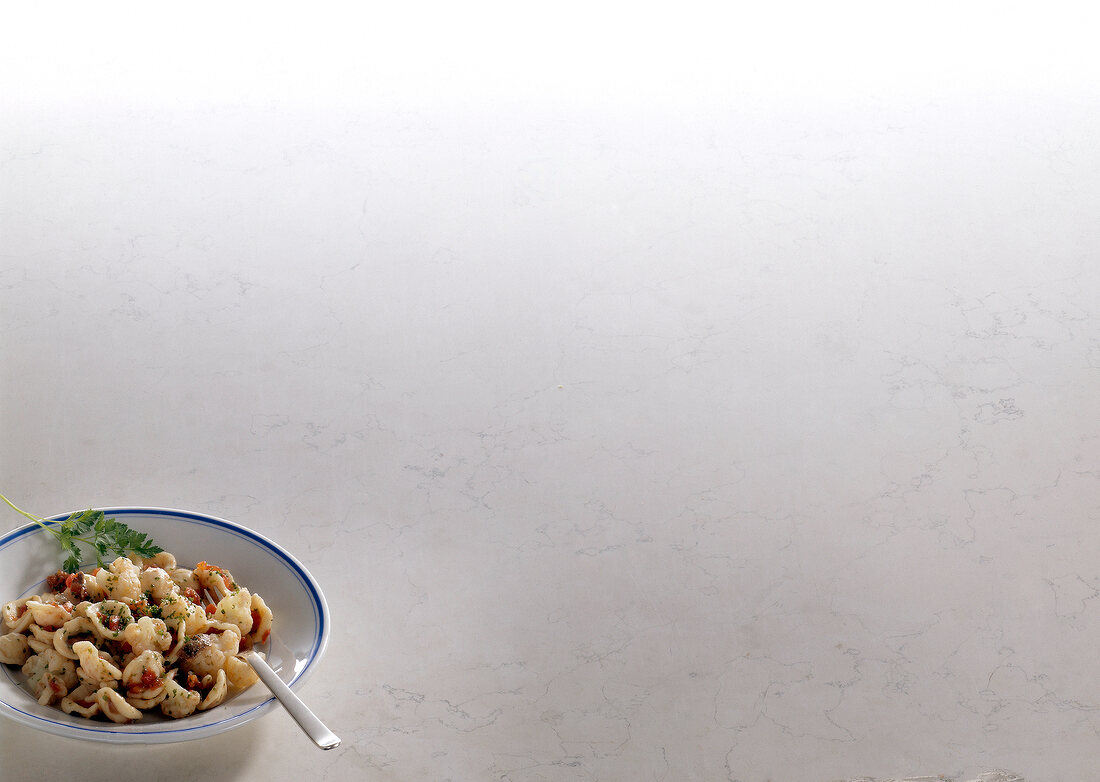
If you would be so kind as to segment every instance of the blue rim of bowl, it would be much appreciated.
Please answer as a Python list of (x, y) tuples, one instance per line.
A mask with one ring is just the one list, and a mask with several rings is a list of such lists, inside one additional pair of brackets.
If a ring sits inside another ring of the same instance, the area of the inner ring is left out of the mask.
[[(314, 617), (314, 639), (304, 664), (288, 684), (292, 688), (302, 683), (323, 654), (327, 645), (330, 625), (327, 603), (316, 581), (300, 561), (266, 537), (238, 524), (216, 517), (189, 511), (167, 508), (132, 506), (97, 508), (109, 516), (146, 515), (170, 517), (184, 522), (216, 527), (249, 541), (265, 550), (284, 565), (308, 593)], [(49, 732), (64, 735), (73, 730), (80, 737), (110, 736), (113, 742), (126, 742), (131, 736), (135, 742), (153, 737), (163, 737), (179, 740), (186, 738), (186, 734), (200, 731), (207, 733), (235, 727), (266, 711), (275, 704), (275, 697), (271, 697), (245, 711), (219, 721), (191, 727), (173, 728), (170, 723), (158, 723), (158, 729), (135, 731), (128, 731), (92, 726), (88, 727), (44, 718), (26, 711), (0, 698), (0, 705), (40, 724), (41, 728)], [(29, 535), (44, 531), (32, 521), (0, 537), (0, 551)], [(71, 512), (43, 518), (48, 522), (60, 522), (70, 516)]]

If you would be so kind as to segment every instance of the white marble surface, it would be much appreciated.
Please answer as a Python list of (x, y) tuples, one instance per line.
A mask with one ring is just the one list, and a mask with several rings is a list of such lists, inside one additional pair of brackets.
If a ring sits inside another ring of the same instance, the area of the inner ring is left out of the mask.
[(1100, 741), (1099, 596), (1100, 164), (1100, 81), (1077, 25), (999, 7), (998, 15), (904, 20), (785, 12), (724, 26), (698, 16), (556, 16), (537, 39), (518, 17), (391, 11), (380, 24), (230, 12), (215, 26), (202, 14), (142, 33), (140, 23), (86, 35), (91, 19), (58, 28), (48, 42), (6, 27), (0, 110), (1, 491), (42, 515), (91, 504), (157, 504), (215, 513), (258, 529), (300, 556), (326, 589), (336, 624), (328, 655), (301, 693), (345, 740), (334, 753), (315, 752), (281, 712), (209, 741), (142, 752), (55, 740), (11, 724), (0, 724), (0, 764), (28, 756), (44, 779), (73, 768), (74, 752), (98, 766), (141, 767), (144, 779), (500, 780), (702, 780), (810, 782), (870, 778), (1088, 780)]

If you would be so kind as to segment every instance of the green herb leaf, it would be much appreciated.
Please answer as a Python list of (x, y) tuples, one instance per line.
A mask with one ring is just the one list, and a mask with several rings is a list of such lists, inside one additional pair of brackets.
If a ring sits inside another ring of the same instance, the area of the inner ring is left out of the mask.
[(124, 556), (133, 553), (142, 557), (150, 557), (164, 550), (149, 539), (147, 534), (136, 531), (114, 518), (106, 518), (102, 511), (89, 509), (72, 515), (60, 522), (48, 521), (19, 509), (6, 497), (0, 494), (0, 499), (15, 511), (28, 518), (56, 537), (63, 554), (67, 554), (62, 566), (66, 572), (73, 573), (80, 567), (82, 560), (80, 543), (90, 546), (95, 553), (97, 564), (101, 567), (106, 567), (104, 560), (109, 554)]

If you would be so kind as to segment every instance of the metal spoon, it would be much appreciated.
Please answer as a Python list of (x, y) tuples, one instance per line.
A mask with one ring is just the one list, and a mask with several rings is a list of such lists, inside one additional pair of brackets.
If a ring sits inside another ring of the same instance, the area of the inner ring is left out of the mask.
[(263, 682), (302, 729), (321, 749), (328, 750), (338, 747), (341, 741), (305, 704), (278, 675), (262, 657), (251, 649), (240, 654), (250, 664)]
[[(264, 658), (251, 649), (239, 653), (253, 668), (261, 680), (302, 729), (321, 749), (328, 750), (338, 747), (341, 741), (305, 704), (278, 675)], [(221, 591), (215, 584), (208, 597), (218, 603), (224, 595), (217, 595)]]

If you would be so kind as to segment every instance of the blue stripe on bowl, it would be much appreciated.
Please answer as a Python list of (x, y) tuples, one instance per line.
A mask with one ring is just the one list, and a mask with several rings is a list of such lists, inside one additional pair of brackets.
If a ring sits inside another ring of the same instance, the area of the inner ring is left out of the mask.
[[(7, 702), (2, 703), (13, 711), (39, 722), (58, 726), (66, 730), (74, 730), (94, 734), (108, 734), (114, 736), (122, 736), (131, 735), (138, 736), (182, 734), (199, 730), (208, 730), (215, 727), (242, 721), (247, 716), (266, 708), (274, 703), (275, 699), (272, 697), (246, 711), (217, 722), (181, 728), (161, 728), (161, 725), (168, 725), (172, 723), (145, 723), (142, 730), (134, 731), (109, 730), (104, 727), (96, 727), (96, 723), (88, 721), (92, 728), (76, 723), (60, 722), (42, 717), (25, 711)], [(156, 724), (156, 728), (150, 729), (146, 727)]]
[[(112, 517), (144, 515), (164, 516), (188, 523), (216, 527), (237, 537), (245, 539), (272, 554), (290, 572), (309, 595), (314, 621), (314, 641), (303, 666), (295, 674), (289, 684), (297, 683), (311, 669), (314, 662), (322, 653), (327, 642), (327, 631), (325, 601), (315, 580), (298, 560), (267, 538), (251, 530), (219, 518), (188, 511), (162, 508), (120, 507), (97, 509)], [(93, 723), (85, 725), (57, 721), (32, 714), (0, 698), (0, 705), (35, 721), (56, 727), (64, 731), (70, 730), (88, 734), (107, 734), (114, 737), (182, 735), (196, 731), (208, 732), (219, 726), (232, 727), (245, 721), (274, 705), (275, 699), (271, 697), (248, 710), (219, 721), (190, 727), (166, 727), (173, 723), (145, 724), (140, 731), (129, 731), (97, 726)], [(0, 552), (27, 535), (42, 531), (38, 524), (30, 523), (0, 537)], [(57, 523), (69, 517), (69, 512), (43, 519), (47, 522)]]

